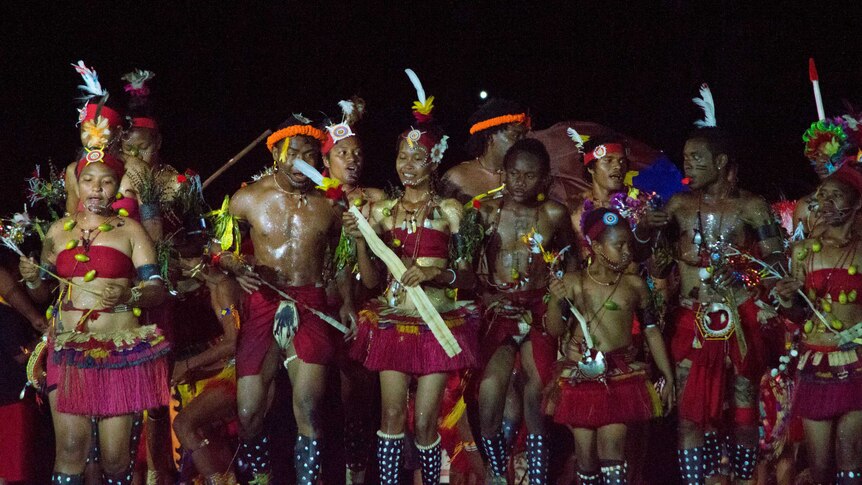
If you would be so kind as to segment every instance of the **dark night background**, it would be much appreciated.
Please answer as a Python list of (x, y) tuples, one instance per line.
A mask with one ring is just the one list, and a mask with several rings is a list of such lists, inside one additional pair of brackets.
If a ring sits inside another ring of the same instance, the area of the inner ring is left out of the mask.
[[(180, 168), (193, 167), (206, 177), (264, 130), (275, 126), (293, 112), (338, 114), (336, 102), (355, 93), (367, 99), (369, 115), (361, 128), (367, 154), (366, 183), (384, 186), (392, 176), (395, 135), (410, 123), (409, 106), (416, 96), (402, 69), (412, 67), (436, 100), (437, 116), (453, 139), (446, 165), (462, 160), (467, 117), (479, 105), (478, 91), (518, 100), (531, 108), (538, 129), (565, 119), (597, 121), (664, 150), (678, 163), (685, 136), (700, 113), (690, 100), (704, 80), (713, 88), (719, 123), (741, 137), (742, 185), (776, 199), (780, 190), (796, 198), (816, 180), (802, 155), (801, 134), (817, 116), (806, 69), (809, 55), (817, 60), (827, 115), (843, 114), (842, 99), (862, 104), (861, 42), (862, 6), (850, 4), (715, 2), (654, 1), (650, 2), (536, 4), (528, 2), (424, 2), (354, 3), (284, 2), (250, 6), (195, 3), (73, 3), (2, 9), (2, 123), (0, 151), (5, 169), (0, 211), (21, 210), (24, 180), (36, 163), (68, 164), (80, 143), (75, 125), (78, 76), (68, 64), (81, 59), (95, 68), (116, 102), (124, 99), (122, 74), (138, 66), (158, 74), (151, 85), (164, 135), (163, 160)], [(264, 148), (258, 148), (207, 190), (208, 199), (215, 202), (269, 162)]]

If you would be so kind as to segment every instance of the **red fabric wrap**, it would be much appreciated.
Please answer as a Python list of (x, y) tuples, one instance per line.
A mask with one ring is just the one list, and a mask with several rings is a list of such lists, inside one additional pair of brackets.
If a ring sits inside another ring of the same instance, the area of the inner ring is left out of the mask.
[(36, 480), (38, 453), (36, 446), (39, 440), (38, 432), (40, 427), (38, 420), (38, 410), (32, 399), (28, 398), (24, 400), (0, 407), (0, 437), (0, 478), (4, 479), (11, 483), (26, 482), (30, 483)]
[(392, 370), (413, 375), (422, 375), (460, 370), (475, 367), (478, 360), (478, 330), (481, 317), (478, 307), (472, 302), (440, 314), (462, 349), (460, 353), (450, 358), (428, 327), (419, 317), (404, 315), (385, 305), (379, 300), (371, 300), (359, 314), (357, 339), (351, 347), (350, 356), (372, 371)]
[[(269, 288), (262, 289), (244, 297), (241, 312), (242, 318), (237, 343), (236, 360), (238, 377), (260, 374), (265, 356), (274, 343), (273, 331), (274, 317), (282, 298)], [(308, 310), (307, 306), (320, 311), (325, 308), (326, 298), (324, 288), (311, 286), (281, 288), (281, 290), (299, 302), (296, 306), (300, 322), (293, 342), (298, 358), (307, 363), (327, 365), (333, 360), (341, 340), (341, 333)]]
[(818, 420), (828, 420), (837, 418), (852, 411), (862, 410), (862, 349), (861, 345), (849, 350), (841, 351), (833, 347), (820, 347), (803, 344), (797, 369), (796, 387), (792, 410), (795, 415), (805, 419)]
[[(449, 252), (449, 234), (432, 228), (423, 227), (412, 233), (408, 234), (405, 229), (397, 228), (392, 231), (393, 236), (400, 240), (401, 244), (395, 248), (395, 252), (400, 256), (412, 257), (414, 254), (418, 257), (427, 257), (444, 259), (448, 258)], [(417, 249), (417, 242), (421, 246)]]
[(132, 119), (131, 124), (131, 128), (145, 128), (153, 130), (158, 132), (158, 125), (155, 119), (147, 117), (136, 117)]
[[(102, 105), (99, 115), (107, 119), (110, 127), (115, 127), (123, 125), (123, 118), (121, 114), (112, 108)], [(82, 122), (95, 119), (98, 108), (98, 103), (88, 103), (86, 107), (85, 117), (80, 121)]]
[[(169, 404), (168, 367), (165, 356), (170, 350), (168, 343), (155, 327), (143, 327), (128, 331), (131, 336), (118, 339), (116, 334), (73, 333), (71, 338), (54, 346), (54, 352), (49, 356), (55, 364), (57, 389), (57, 408), (60, 412), (78, 415), (104, 417), (125, 415)], [(53, 378), (49, 371), (49, 382)]]
[[(649, 420), (654, 416), (655, 398), (644, 370), (634, 370), (629, 367), (631, 352), (626, 347), (605, 354), (609, 375), (606, 379), (606, 384), (596, 381), (584, 381), (578, 382), (573, 378), (560, 377), (558, 384), (560, 393), (553, 415), (554, 422), (576, 428), (596, 429), (610, 424), (639, 422)], [(577, 362), (565, 361), (564, 366), (577, 366)]]
[(810, 289), (814, 289), (817, 297), (825, 297), (827, 293), (831, 294), (834, 300), (838, 301), (841, 291), (848, 295), (853, 289), (862, 295), (862, 274), (858, 274), (850, 275), (846, 268), (832, 268), (828, 269), (821, 269), (812, 271), (806, 275), (805, 286), (806, 290)]
[[(64, 249), (57, 255), (56, 262), (57, 274), (65, 278), (82, 277), (91, 270), (96, 270), (97, 278), (127, 278), (132, 279), (136, 277), (136, 270), (129, 256), (114, 248), (108, 246), (94, 245), (90, 246), (89, 251), (85, 251), (84, 246), (80, 245), (71, 250)], [(85, 254), (89, 256), (90, 260), (86, 262), (79, 262), (73, 257), (77, 254)]]
[[(499, 303), (490, 307), (484, 312), (483, 327), (480, 333), (481, 361), (484, 367), (498, 348), (519, 337), (525, 338), (524, 342), (528, 341), (532, 343), (534, 361), (543, 383), (548, 384), (553, 373), (553, 368), (557, 355), (557, 339), (547, 334), (541, 326), (547, 309), (544, 298), (547, 293), (545, 288), (539, 289), (504, 293), (504, 299)], [(519, 322), (524, 314), (528, 314), (532, 322), (527, 335), (523, 335), (519, 327)]]
[(76, 168), (76, 177), (80, 177), (81, 174), (84, 168), (91, 163), (101, 163), (110, 169), (116, 174), (118, 183), (120, 182), (125, 172), (124, 164), (122, 160), (111, 154), (107, 153), (104, 153), (99, 161), (93, 162), (88, 161), (86, 156), (82, 157), (77, 163)]
[[(685, 419), (701, 425), (716, 424), (721, 420), (729, 380), (733, 373), (726, 365), (726, 359), (730, 359), (736, 374), (741, 375), (757, 385), (764, 370), (763, 356), (765, 351), (757, 315), (759, 310), (753, 297), (738, 306), (737, 310), (748, 351), (744, 357), (740, 353), (736, 332), (727, 340), (706, 340), (696, 324), (696, 310), (680, 307), (676, 308), (671, 318), (674, 328), (670, 349), (673, 360), (677, 363), (687, 359), (691, 361), (691, 367), (679, 404), (679, 414), (681, 419)], [(711, 319), (715, 320), (719, 316), (711, 314)], [(696, 349), (695, 340), (701, 347)]]

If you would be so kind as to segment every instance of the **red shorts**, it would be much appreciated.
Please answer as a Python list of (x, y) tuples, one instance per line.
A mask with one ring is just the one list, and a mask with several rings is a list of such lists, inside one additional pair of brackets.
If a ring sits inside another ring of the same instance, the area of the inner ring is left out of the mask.
[[(283, 299), (270, 289), (264, 288), (245, 297), (242, 303), (242, 319), (237, 341), (236, 359), (237, 377), (260, 374), (265, 356), (275, 342), (273, 334), (274, 317), (280, 303)], [(329, 365), (335, 357), (342, 335), (339, 331), (312, 313), (307, 307), (320, 311), (325, 308), (326, 298), (324, 288), (313, 286), (283, 288), (283, 291), (299, 302), (296, 306), (299, 317), (299, 324), (293, 342), (298, 358), (307, 363)]]

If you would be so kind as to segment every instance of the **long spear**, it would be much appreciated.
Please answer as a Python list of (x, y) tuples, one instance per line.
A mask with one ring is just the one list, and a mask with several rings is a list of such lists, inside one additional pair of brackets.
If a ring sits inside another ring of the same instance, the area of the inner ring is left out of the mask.
[(823, 105), (819, 83), (819, 78), (815, 63), (813, 58), (809, 58), (809, 77), (812, 84), (818, 116), (818, 120), (826, 120), (825, 111)]
[(205, 189), (210, 184), (217, 178), (246, 155), (265, 138), (272, 134), (272, 130), (266, 130), (252, 142), (243, 149), (219, 168), (219, 169), (203, 182), (201, 190)]

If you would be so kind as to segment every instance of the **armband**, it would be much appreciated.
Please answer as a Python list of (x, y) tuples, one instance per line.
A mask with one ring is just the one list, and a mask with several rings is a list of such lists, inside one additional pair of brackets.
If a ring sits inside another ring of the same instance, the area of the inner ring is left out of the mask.
[(635, 312), (643, 330), (650, 327), (656, 327), (658, 322), (657, 316), (654, 308), (651, 305), (644, 309), (639, 309)]
[(763, 241), (772, 238), (778, 237), (781, 235), (779, 227), (776, 223), (772, 222), (763, 225), (757, 228), (756, 231), (758, 241)]
[(137, 268), (138, 278), (142, 281), (147, 281), (157, 279), (162, 280), (163, 278), (160, 273), (158, 265), (154, 264), (146, 264)]
[(50, 273), (56, 273), (56, 266), (48, 264), (44, 267), (40, 267), (39, 276), (40, 279), (46, 281), (52, 277)]
[(142, 220), (148, 220), (155, 219), (160, 217), (160, 209), (159, 204), (153, 203), (146, 203), (140, 205), (140, 214)]

